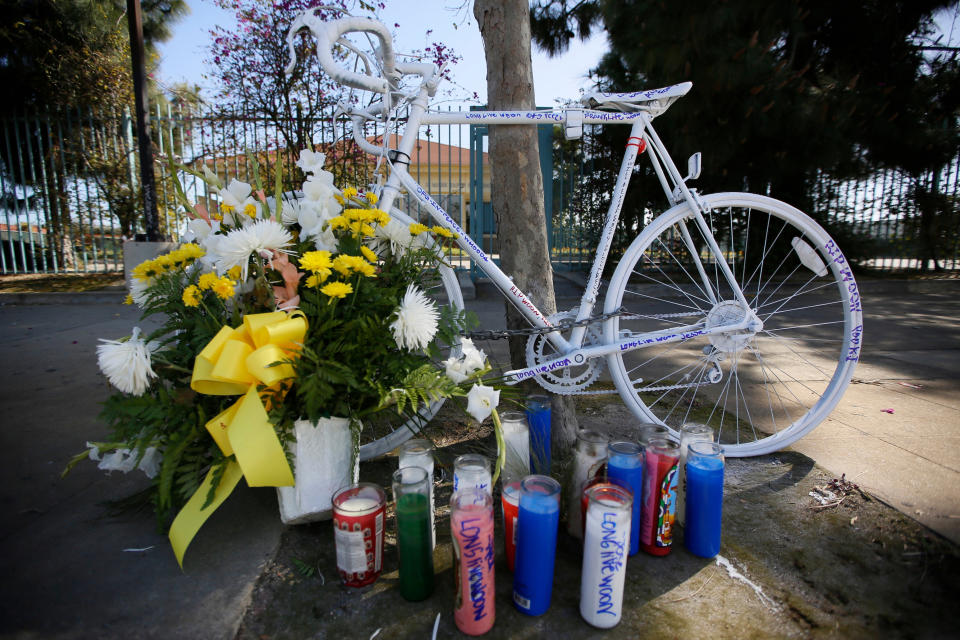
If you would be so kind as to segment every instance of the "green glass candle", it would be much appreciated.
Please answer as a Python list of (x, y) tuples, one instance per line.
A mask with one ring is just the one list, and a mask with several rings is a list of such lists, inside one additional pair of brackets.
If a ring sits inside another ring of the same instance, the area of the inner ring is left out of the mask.
[(407, 467), (395, 471), (393, 485), (396, 502), (396, 512), (398, 536), (397, 544), (399, 559), (399, 585), (401, 596), (410, 601), (424, 600), (432, 594), (434, 585), (434, 573), (431, 534), (429, 495), (429, 487), (426, 471), (419, 467)]

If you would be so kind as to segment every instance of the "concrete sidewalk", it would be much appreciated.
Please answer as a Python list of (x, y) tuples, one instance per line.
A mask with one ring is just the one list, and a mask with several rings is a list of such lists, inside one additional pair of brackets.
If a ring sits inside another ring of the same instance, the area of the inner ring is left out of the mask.
[[(164, 536), (158, 533), (150, 512), (108, 518), (101, 502), (124, 497), (148, 483), (138, 472), (106, 476), (91, 463), (81, 465), (63, 481), (58, 477), (67, 460), (90, 440), (102, 438), (108, 430), (97, 420), (98, 404), (111, 392), (95, 367), (96, 339), (127, 335), (139, 316), (133, 308), (90, 297), (20, 300), (0, 295), (0, 359), (0, 392), (5, 428), (0, 435), (0, 481), (4, 518), (0, 525), (2, 586), (0, 590), (0, 636), (40, 638), (233, 638), (246, 614), (265, 603), (251, 600), (255, 584), (276, 567), (275, 561), (285, 535), (314, 535), (311, 528), (285, 528), (280, 524), (273, 490), (241, 488), (211, 519), (194, 542), (181, 573)], [(960, 540), (960, 411), (957, 357), (960, 353), (960, 302), (952, 295), (958, 283), (945, 283), (946, 290), (920, 293), (885, 283), (864, 283), (866, 345), (856, 381), (830, 419), (793, 447), (799, 454), (783, 454), (808, 472), (806, 455), (834, 476), (843, 473), (863, 488), (955, 542)], [(491, 328), (503, 325), (501, 300), (480, 286), (477, 299), (469, 303)], [(576, 287), (558, 280), (559, 309), (576, 305)], [(755, 498), (753, 478), (734, 491), (744, 504)], [(629, 420), (620, 413), (600, 413), (593, 420)], [(777, 540), (757, 540), (774, 551)], [(321, 546), (333, 546), (324, 536)]]

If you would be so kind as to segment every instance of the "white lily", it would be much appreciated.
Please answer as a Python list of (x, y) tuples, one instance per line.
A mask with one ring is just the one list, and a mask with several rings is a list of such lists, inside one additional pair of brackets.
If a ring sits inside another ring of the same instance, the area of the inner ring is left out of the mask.
[(492, 387), (488, 387), (478, 383), (473, 386), (467, 396), (468, 403), (466, 411), (479, 422), (483, 422), (497, 408), (499, 401), (500, 391)]
[(304, 173), (311, 173), (318, 174), (322, 169), (325, 159), (325, 154), (304, 149), (301, 152), (296, 164)]
[(233, 179), (225, 189), (219, 189), (218, 192), (224, 204), (230, 207), (233, 218), (232, 222), (234, 226), (244, 224), (259, 217), (261, 208), (261, 204), (252, 197), (252, 185)]

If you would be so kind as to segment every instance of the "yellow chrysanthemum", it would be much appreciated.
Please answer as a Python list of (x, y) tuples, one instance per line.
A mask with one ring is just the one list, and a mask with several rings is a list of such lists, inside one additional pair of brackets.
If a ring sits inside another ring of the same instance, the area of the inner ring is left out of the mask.
[(201, 291), (212, 289), (219, 278), (215, 273), (209, 272), (201, 275), (198, 281), (197, 285)]
[(179, 251), (183, 253), (187, 258), (197, 259), (204, 256), (206, 252), (200, 245), (193, 243), (188, 243), (180, 247)]
[(365, 195), (366, 200), (372, 205), (376, 205), (378, 201), (378, 197), (375, 193), (369, 192), (368, 191)]
[(336, 257), (332, 263), (332, 268), (343, 275), (350, 275), (351, 272), (359, 272), (367, 264), (361, 257), (342, 254)]
[(371, 249), (364, 245), (363, 244), (360, 248), (361, 253), (365, 259), (372, 263), (377, 262), (377, 256)]
[(224, 277), (217, 279), (212, 288), (214, 293), (222, 300), (226, 300), (230, 298), (234, 295), (236, 283), (228, 278)]
[(375, 231), (371, 225), (363, 222), (360, 229), (360, 233), (365, 237), (371, 238), (375, 236)]
[(154, 261), (155, 265), (159, 271), (166, 271), (174, 266), (174, 261), (170, 254), (165, 254), (157, 257)]
[(311, 251), (303, 254), (300, 260), (300, 268), (313, 273), (317, 273), (325, 270), (329, 271), (332, 265), (331, 260), (331, 253), (328, 251)]
[(345, 204), (345, 200), (343, 196), (339, 194), (334, 194), (334, 197), (337, 202), (342, 205)]
[(147, 260), (136, 266), (132, 271), (133, 277), (142, 281), (146, 281), (158, 274), (158, 270), (153, 260)]
[(339, 282), (331, 282), (320, 289), (320, 292), (331, 298), (331, 303), (334, 298), (343, 298), (353, 292), (353, 288), (349, 283)]
[(335, 230), (341, 228), (348, 228), (350, 223), (346, 217), (342, 216), (336, 216), (328, 221), (330, 228)]
[(227, 275), (231, 280), (238, 281), (242, 274), (242, 269), (238, 264), (227, 271)]
[(442, 226), (437, 225), (432, 227), (432, 231), (437, 235), (446, 238), (456, 239), (459, 235)]
[(249, 202), (244, 208), (244, 214), (251, 218), (255, 219), (257, 214), (257, 209), (255, 205)]
[(412, 223), (409, 227), (409, 232), (415, 236), (428, 231), (428, 227), (420, 223)]
[(354, 198), (358, 195), (358, 190), (353, 187), (348, 187), (343, 190), (343, 197), (347, 199)]
[(376, 223), (382, 227), (385, 227), (390, 221), (390, 216), (385, 212), (376, 208), (374, 211), (376, 216), (375, 219)]
[(332, 272), (328, 269), (318, 273), (309, 276), (304, 284), (308, 287), (317, 287), (321, 284), (325, 282), (331, 273)]
[(199, 307), (201, 296), (200, 291), (196, 285), (190, 285), (183, 291), (182, 300), (185, 306), (190, 307)]
[(123, 304), (127, 305), (131, 305), (134, 304), (134, 299), (133, 301), (132, 295), (128, 294), (125, 299), (124, 298)]

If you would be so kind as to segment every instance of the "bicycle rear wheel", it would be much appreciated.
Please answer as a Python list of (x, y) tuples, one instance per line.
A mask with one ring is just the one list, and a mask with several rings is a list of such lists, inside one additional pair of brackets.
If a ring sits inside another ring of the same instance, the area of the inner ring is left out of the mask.
[[(371, 459), (387, 453), (402, 444), (414, 435), (436, 415), (444, 401), (441, 399), (421, 408), (416, 416), (406, 417), (390, 411), (381, 412), (378, 416), (364, 421), (359, 456), (361, 461)], [(462, 295), (456, 273), (447, 265), (441, 264), (434, 270), (424, 272), (417, 284), (422, 291), (440, 307), (448, 306), (455, 310), (462, 310), (464, 306)], [(393, 218), (406, 226), (415, 221), (397, 208), (393, 208), (390, 213)], [(449, 351), (454, 354), (460, 354), (459, 338)]]
[(860, 298), (850, 267), (837, 246), (817, 223), (794, 207), (767, 197), (744, 193), (720, 193), (702, 197), (707, 209), (704, 218), (723, 254), (717, 257), (706, 246), (706, 239), (684, 203), (673, 208), (650, 223), (626, 251), (611, 280), (605, 303), (606, 313), (625, 306), (626, 315), (608, 321), (603, 329), (606, 342), (681, 326), (711, 327), (734, 323), (746, 314), (719, 268), (717, 259), (727, 261), (751, 308), (764, 324), (761, 330), (721, 332), (609, 355), (610, 372), (622, 398), (635, 415), (646, 421), (660, 422), (676, 432), (685, 422), (709, 423), (728, 456), (760, 455), (784, 448), (817, 426), (837, 404), (849, 382), (860, 353), (863, 325)]

